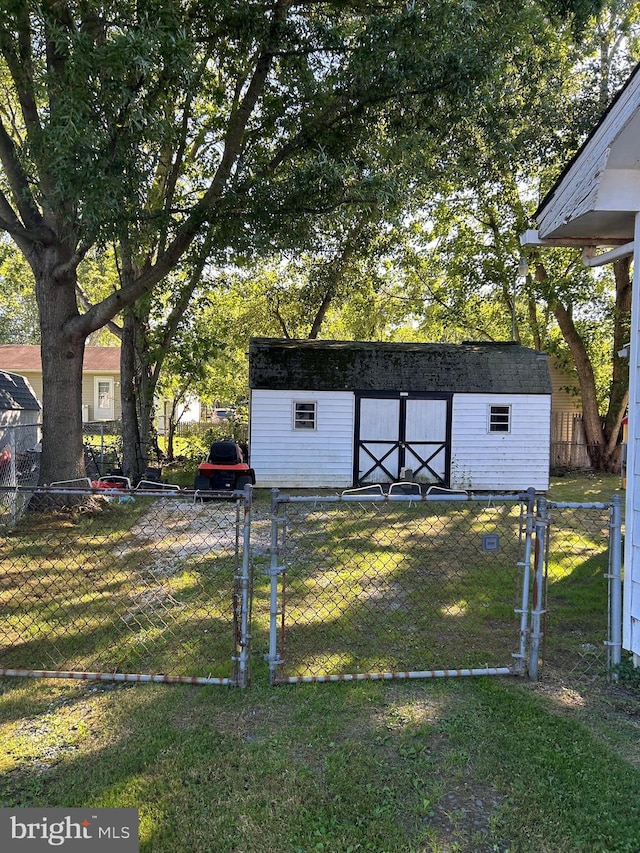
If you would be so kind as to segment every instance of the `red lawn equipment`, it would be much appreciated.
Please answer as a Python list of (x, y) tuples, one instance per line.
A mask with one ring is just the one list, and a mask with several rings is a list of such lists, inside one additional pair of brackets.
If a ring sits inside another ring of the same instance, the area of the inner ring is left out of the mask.
[(243, 490), (246, 485), (255, 485), (255, 473), (244, 460), (244, 454), (242, 448), (235, 441), (227, 440), (212, 442), (206, 461), (201, 463), (198, 468), (198, 473), (194, 481), (194, 490), (219, 491), (230, 491)]

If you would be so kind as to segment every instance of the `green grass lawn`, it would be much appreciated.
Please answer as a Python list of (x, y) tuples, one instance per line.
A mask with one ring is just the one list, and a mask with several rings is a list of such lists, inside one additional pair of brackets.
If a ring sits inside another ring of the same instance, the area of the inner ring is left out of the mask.
[(566, 502), (591, 502), (610, 501), (614, 493), (625, 495), (621, 485), (621, 475), (597, 475), (570, 473), (565, 476), (552, 478), (549, 491), (547, 495), (550, 500)]
[[(518, 678), (266, 686), (265, 662), (257, 660), (249, 689), (153, 685), (117, 686), (56, 681), (6, 680), (0, 684), (0, 806), (137, 807), (140, 812), (140, 850), (201, 853), (356, 853), (636, 853), (640, 848), (640, 715), (639, 694), (598, 681), (574, 682), (545, 676), (536, 684)], [(563, 501), (606, 501), (619, 485), (614, 479), (564, 478), (553, 482), (550, 498)]]

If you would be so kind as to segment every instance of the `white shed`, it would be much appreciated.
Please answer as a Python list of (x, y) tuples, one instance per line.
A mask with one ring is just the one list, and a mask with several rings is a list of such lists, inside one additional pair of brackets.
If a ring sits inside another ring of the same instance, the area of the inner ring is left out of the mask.
[(258, 486), (285, 488), (346, 488), (356, 485), (394, 482), (409, 476), (417, 482), (456, 489), (504, 491), (547, 490), (549, 482), (551, 382), (546, 354), (511, 343), (411, 344), (275, 339), (256, 338), (249, 343), (250, 455)]
[(536, 211), (537, 231), (528, 231), (520, 237), (523, 246), (560, 245), (583, 247), (583, 261), (589, 266), (603, 265), (624, 257), (634, 257), (629, 380), (629, 434), (627, 454), (627, 472), (623, 647), (634, 653), (636, 662), (640, 665), (640, 262), (640, 136), (640, 65), (638, 65), (573, 159), (568, 164)]
[(28, 380), (22, 376), (0, 369), (0, 426), (26, 426), (39, 424), (41, 406)]
[[(18, 463), (36, 448), (40, 439), (39, 429), (41, 406), (28, 380), (19, 375), (0, 370), (0, 485), (15, 485), (20, 472)], [(29, 459), (30, 468), (33, 460)]]

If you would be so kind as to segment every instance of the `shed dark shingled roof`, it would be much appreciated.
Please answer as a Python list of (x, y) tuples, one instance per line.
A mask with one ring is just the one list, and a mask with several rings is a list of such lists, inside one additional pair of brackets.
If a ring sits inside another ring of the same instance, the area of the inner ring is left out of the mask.
[(458, 344), (383, 343), (253, 338), (249, 347), (249, 386), (254, 389), (331, 391), (331, 390), (481, 393), (524, 394), (551, 394), (552, 388), (546, 354), (509, 342), (470, 342)]
[(4, 411), (9, 410), (40, 410), (40, 405), (30, 385), (24, 377), (5, 371), (0, 371), (0, 410)]

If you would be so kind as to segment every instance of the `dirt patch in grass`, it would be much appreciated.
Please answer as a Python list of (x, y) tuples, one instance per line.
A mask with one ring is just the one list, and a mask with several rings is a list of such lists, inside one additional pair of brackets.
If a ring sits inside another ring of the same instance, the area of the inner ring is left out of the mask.
[(640, 704), (638, 692), (615, 683), (608, 683), (602, 679), (571, 679), (559, 672), (546, 667), (539, 682), (523, 682), (526, 688), (545, 698), (551, 712), (578, 721), (624, 761), (640, 771)]

